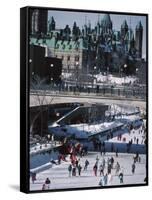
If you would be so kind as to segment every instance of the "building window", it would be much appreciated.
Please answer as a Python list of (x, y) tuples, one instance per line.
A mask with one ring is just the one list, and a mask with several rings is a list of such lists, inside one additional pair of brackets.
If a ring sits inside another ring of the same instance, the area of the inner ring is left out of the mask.
[(70, 61), (70, 56), (67, 56), (67, 60)]
[(62, 56), (62, 60), (64, 60), (64, 56)]
[(79, 56), (75, 56), (75, 61), (79, 61)]

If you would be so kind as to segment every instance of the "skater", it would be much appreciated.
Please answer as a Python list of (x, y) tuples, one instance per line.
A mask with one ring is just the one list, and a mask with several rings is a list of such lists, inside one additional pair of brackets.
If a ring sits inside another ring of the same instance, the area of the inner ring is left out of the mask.
[(100, 180), (99, 183), (100, 186), (105, 186), (105, 183), (104, 176), (102, 175)]
[(112, 177), (111, 173), (108, 173), (107, 178), (107, 185), (111, 185), (112, 181)]
[(110, 174), (112, 169), (111, 159), (108, 158), (107, 165), (108, 163), (107, 170), (108, 174)]
[(100, 176), (103, 175), (104, 175), (104, 169), (102, 164), (100, 164), (99, 168)]
[(116, 169), (115, 175), (116, 174), (117, 175), (118, 174), (120, 170), (120, 166), (119, 162), (117, 162), (115, 167)]
[(75, 161), (76, 167), (77, 169), (78, 167), (79, 161), (77, 160)]
[(76, 167), (75, 164), (72, 168), (72, 176), (76, 176)]
[(81, 172), (82, 168), (80, 164), (78, 166), (78, 172), (79, 176), (81, 176)]
[(108, 181), (108, 176), (106, 172), (106, 175), (104, 177), (104, 181), (105, 187), (107, 185)]
[(36, 179), (36, 173), (34, 171), (32, 174), (32, 181), (33, 185)]
[(97, 154), (96, 160), (96, 164), (98, 167), (99, 158)]
[(46, 185), (44, 183), (42, 186), (42, 190), (46, 190)]
[(69, 175), (69, 177), (71, 177), (72, 171), (72, 166), (71, 163), (68, 167)]
[(103, 158), (102, 162), (103, 170), (105, 167), (105, 158)]
[(114, 160), (113, 156), (112, 158), (111, 156), (111, 166), (113, 169)]
[(89, 163), (88, 159), (87, 161), (86, 159), (85, 162), (84, 171), (87, 170)]
[(136, 167), (134, 162), (132, 165), (132, 174), (136, 173), (135, 172), (135, 169)]
[(93, 168), (94, 174), (96, 177), (97, 175), (97, 167), (98, 169), (97, 164), (95, 164)]
[(121, 171), (119, 175), (120, 184), (124, 183), (123, 182), (123, 173)]
[(50, 187), (51, 182), (49, 178), (46, 178), (45, 182), (46, 188), (47, 189), (51, 188)]

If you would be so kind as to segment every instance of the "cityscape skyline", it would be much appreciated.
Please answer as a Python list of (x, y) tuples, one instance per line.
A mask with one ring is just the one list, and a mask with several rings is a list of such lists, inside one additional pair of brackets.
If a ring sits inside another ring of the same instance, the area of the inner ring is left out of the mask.
[[(55, 22), (56, 20), (56, 29), (60, 29), (65, 28), (65, 26), (68, 24), (71, 29), (73, 27), (73, 23), (76, 22), (77, 26), (79, 26), (80, 30), (86, 24), (91, 23), (91, 28), (94, 28), (99, 20), (100, 23), (105, 13), (94, 13), (80, 12), (62, 11), (55, 11), (51, 10), (53, 11), (48, 11), (48, 21), (53, 15)], [(140, 20), (143, 27), (143, 32), (142, 51), (142, 58), (146, 59), (146, 34), (147, 36), (146, 29), (146, 16), (135, 15), (127, 14), (129, 15), (121, 14), (123, 15), (117, 14), (110, 14), (109, 12), (112, 22), (113, 26), (113, 30), (118, 31), (121, 29), (121, 26), (124, 20), (126, 20), (129, 28), (130, 28), (130, 26), (133, 31), (133, 32), (135, 36), (135, 28)]]

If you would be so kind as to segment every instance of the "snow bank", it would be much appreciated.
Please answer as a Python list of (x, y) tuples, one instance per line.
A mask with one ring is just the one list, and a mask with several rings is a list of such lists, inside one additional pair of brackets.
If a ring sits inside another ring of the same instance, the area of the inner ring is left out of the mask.
[(30, 172), (35, 173), (39, 173), (45, 170), (52, 168), (52, 166), (53, 164), (49, 162), (50, 163), (47, 163), (36, 168), (30, 170)]
[(132, 85), (136, 80), (137, 82), (137, 78), (135, 77), (130, 76), (122, 77), (114, 77), (113, 75), (109, 74), (108, 76), (100, 74), (98, 74), (95, 76), (97, 80), (97, 82), (109, 82), (109, 83), (121, 85), (122, 84), (127, 84), (131, 83)]

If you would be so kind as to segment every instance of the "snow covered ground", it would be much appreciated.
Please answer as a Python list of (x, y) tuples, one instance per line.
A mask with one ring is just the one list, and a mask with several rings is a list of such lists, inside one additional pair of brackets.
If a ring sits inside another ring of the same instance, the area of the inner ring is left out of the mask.
[[(133, 76), (118, 77), (114, 76), (111, 74), (107, 75), (104, 75), (100, 73), (96, 75), (94, 75), (90, 74), (91, 78), (93, 75), (96, 79), (98, 83), (108, 83), (120, 85), (125, 84), (130, 84), (130, 83), (132, 84), (137, 81), (137, 77)], [(62, 73), (62, 77), (65, 79), (70, 79), (68, 78), (72, 77), (72, 73)]]
[(99, 74), (95, 76), (97, 78), (97, 82), (107, 82), (113, 84), (121, 85), (123, 84), (127, 84), (131, 83), (132, 85), (136, 80), (137, 82), (137, 78), (132, 76), (118, 77), (116, 77), (110, 74), (108, 76), (106, 75)]
[[(83, 169), (84, 167), (84, 163), (87, 158), (89, 162), (90, 163), (88, 167), (87, 171), (82, 170), (81, 176), (72, 177), (69, 177), (68, 171), (68, 167), (70, 163), (70, 161), (64, 162), (64, 161), (59, 165), (53, 165), (53, 167), (46, 170), (42, 172), (37, 174), (35, 183), (32, 183), (31, 178), (30, 181), (30, 190), (42, 190), (42, 186), (44, 183), (47, 177), (51, 180), (50, 189), (55, 189), (76, 188), (80, 188), (95, 187), (99, 186), (100, 176), (98, 170), (97, 177), (94, 176), (93, 169), (94, 163), (95, 165), (97, 154), (99, 158), (99, 166), (102, 159), (102, 158), (100, 154), (96, 152), (89, 152), (87, 156), (80, 158), (80, 163)], [(144, 183), (144, 179), (146, 175), (146, 170), (145, 166), (146, 160), (146, 156), (144, 155), (140, 155), (141, 159), (141, 163), (136, 163), (136, 167), (135, 174), (133, 174), (132, 175), (131, 168), (133, 161), (133, 154), (121, 154), (117, 157), (116, 158), (114, 153), (107, 153), (104, 157), (107, 162), (107, 159), (113, 156), (114, 160), (114, 167), (117, 161), (119, 163), (124, 174), (124, 185), (127, 184), (139, 184)], [(107, 185), (121, 185), (118, 176), (116, 173), (115, 167), (112, 171), (111, 176), (112, 174), (112, 181)], [(106, 174), (107, 169), (107, 165), (106, 163), (105, 172)]]

